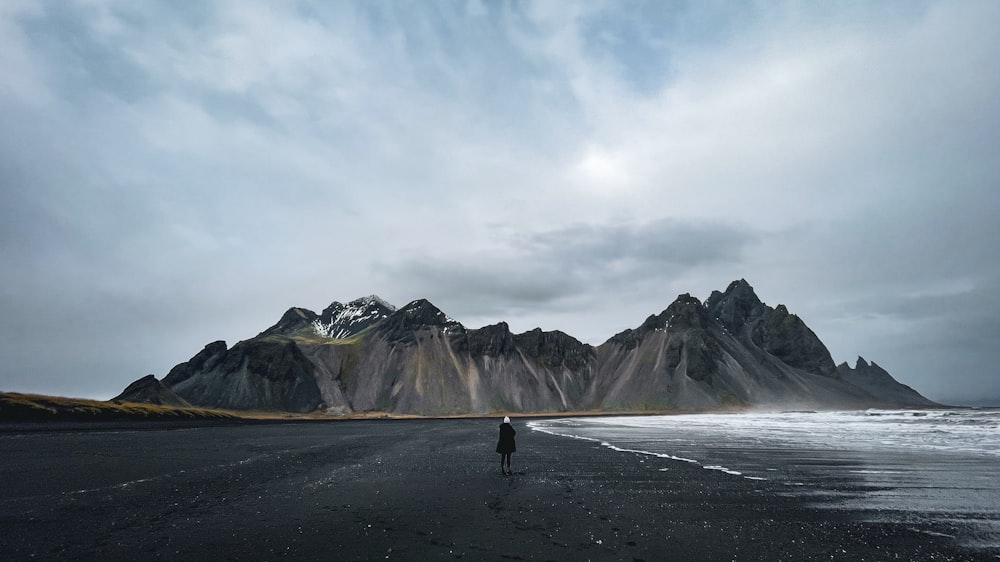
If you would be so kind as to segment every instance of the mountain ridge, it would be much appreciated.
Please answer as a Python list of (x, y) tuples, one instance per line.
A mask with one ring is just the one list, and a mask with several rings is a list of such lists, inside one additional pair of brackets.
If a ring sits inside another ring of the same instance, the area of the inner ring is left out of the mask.
[(514, 335), (505, 321), (470, 330), (425, 299), (417, 299), (398, 309), (374, 295), (342, 304), (336, 301), (319, 314), (301, 307), (290, 307), (272, 327), (229, 348), (221, 341), (211, 343), (186, 362), (179, 363), (161, 381), (179, 399), (201, 407), (349, 414), (374, 411), (423, 415), (485, 414), (494, 412), (645, 411), (735, 408), (840, 408), (935, 405), (914, 390), (897, 382), (883, 369), (860, 358), (855, 367), (836, 365), (820, 338), (782, 304), (772, 308), (759, 299), (750, 284), (743, 279), (731, 282), (725, 291), (713, 291), (705, 303), (685, 292), (660, 313), (648, 316), (638, 327), (620, 332), (596, 347), (563, 332), (535, 329)]

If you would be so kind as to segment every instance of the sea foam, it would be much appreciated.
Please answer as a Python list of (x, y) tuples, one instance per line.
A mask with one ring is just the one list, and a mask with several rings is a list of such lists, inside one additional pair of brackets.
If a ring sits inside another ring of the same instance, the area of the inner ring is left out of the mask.
[(825, 499), (821, 505), (856, 509), (880, 519), (915, 520), (962, 528), (960, 540), (972, 546), (1000, 546), (1000, 475), (995, 467), (1000, 456), (1000, 409), (957, 409), (953, 410), (891, 410), (588, 417), (532, 421), (528, 426), (537, 431), (596, 442), (612, 450), (692, 463), (737, 477), (785, 484), (797, 494)]

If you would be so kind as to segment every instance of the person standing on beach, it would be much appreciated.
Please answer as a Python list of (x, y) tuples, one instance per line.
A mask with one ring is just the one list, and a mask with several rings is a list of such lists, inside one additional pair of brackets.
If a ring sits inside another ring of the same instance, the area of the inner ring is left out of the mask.
[(496, 448), (496, 452), (501, 454), (501, 472), (504, 474), (512, 475), (511, 466), (511, 454), (516, 451), (515, 437), (516, 431), (510, 423), (510, 418), (505, 416), (503, 422), (499, 427), (499, 439)]

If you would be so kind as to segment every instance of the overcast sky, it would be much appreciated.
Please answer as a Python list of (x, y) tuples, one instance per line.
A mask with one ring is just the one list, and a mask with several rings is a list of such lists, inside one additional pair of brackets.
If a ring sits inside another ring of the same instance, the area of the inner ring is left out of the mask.
[(865, 356), (932, 399), (957, 402), (1000, 398), (1000, 2), (560, 2), (178, 2), (4, 0), (0, 13), (0, 390), (108, 398), (147, 372), (161, 376), (215, 339), (234, 344), (271, 326), (290, 305), (319, 309), (374, 293), (399, 306), (424, 297), (471, 329), (506, 320), (514, 331), (559, 329), (593, 345), (640, 323), (686, 291), (701, 299), (744, 277), (768, 305), (785, 304), (821, 337), (838, 363)]

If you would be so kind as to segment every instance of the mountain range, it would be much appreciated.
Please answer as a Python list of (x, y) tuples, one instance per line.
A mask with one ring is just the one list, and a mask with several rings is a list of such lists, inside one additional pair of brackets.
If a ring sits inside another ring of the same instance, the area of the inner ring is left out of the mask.
[(515, 335), (504, 322), (476, 329), (468, 329), (426, 300), (416, 300), (399, 309), (375, 296), (330, 305), (320, 313), (292, 307), (272, 327), (229, 348), (223, 340), (210, 343), (190, 359), (175, 366), (161, 381), (150, 375), (134, 382), (114, 400), (150, 401), (239, 410), (319, 411), (334, 415), (376, 412), (399, 414), (438, 415), (588, 411), (629, 412), (762, 408), (817, 409), (887, 407), (929, 407), (935, 404), (893, 378), (884, 369), (859, 357), (854, 367), (835, 364), (827, 348), (806, 324), (782, 305), (773, 308), (763, 303), (743, 279), (731, 283), (724, 292), (714, 291), (704, 303), (688, 294), (679, 295), (665, 310), (593, 347), (559, 331), (533, 330)]

